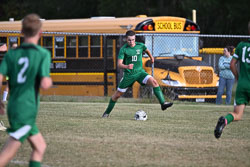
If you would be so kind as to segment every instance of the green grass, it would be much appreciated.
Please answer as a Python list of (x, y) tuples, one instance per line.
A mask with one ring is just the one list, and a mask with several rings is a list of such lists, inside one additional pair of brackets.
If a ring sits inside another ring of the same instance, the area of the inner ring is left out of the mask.
[[(250, 107), (246, 108), (243, 119), (240, 121), (232, 123), (225, 128), (221, 138), (218, 140), (214, 138), (213, 131), (219, 117), (226, 114), (233, 109), (233, 106), (193, 103), (175, 103), (174, 106), (166, 111), (161, 111), (159, 104), (131, 103), (118, 102), (109, 119), (102, 119), (101, 116), (108, 103), (52, 102), (42, 102), (37, 123), (40, 130), (44, 136), (48, 145), (44, 159), (43, 165), (51, 167), (95, 167), (102, 166), (107, 167), (111, 166), (120, 167), (154, 167), (177, 166), (193, 167), (208, 166), (233, 167), (250, 166)], [(31, 149), (26, 141), (13, 160), (8, 167), (27, 166)], [(134, 114), (139, 109), (144, 110), (148, 115), (148, 121), (134, 121)], [(0, 131), (0, 143), (2, 147), (8, 136), (4, 133)], [(7, 124), (7, 120), (6, 116), (0, 118)]]

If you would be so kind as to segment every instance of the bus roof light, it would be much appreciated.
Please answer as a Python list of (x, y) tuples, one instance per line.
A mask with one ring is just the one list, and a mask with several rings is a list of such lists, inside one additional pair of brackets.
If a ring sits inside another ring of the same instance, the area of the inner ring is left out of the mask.
[(148, 30), (151, 31), (152, 31), (154, 27), (153, 26), (151, 23), (149, 26), (148, 24)]
[(187, 31), (190, 31), (191, 30), (191, 26), (189, 24), (186, 28)]
[(191, 27), (192, 32), (193, 31), (197, 30), (196, 29), (196, 28), (193, 24)]
[(143, 28), (143, 30), (148, 30), (148, 25), (144, 25)]

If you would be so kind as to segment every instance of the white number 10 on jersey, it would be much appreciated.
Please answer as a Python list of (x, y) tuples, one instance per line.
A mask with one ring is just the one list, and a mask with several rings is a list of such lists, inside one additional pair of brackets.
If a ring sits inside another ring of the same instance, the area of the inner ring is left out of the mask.
[(132, 62), (138, 61), (137, 60), (137, 55), (133, 56), (132, 57)]

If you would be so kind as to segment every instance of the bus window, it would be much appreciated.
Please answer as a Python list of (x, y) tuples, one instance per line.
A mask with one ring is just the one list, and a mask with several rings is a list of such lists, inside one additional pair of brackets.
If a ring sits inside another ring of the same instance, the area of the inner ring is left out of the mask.
[(112, 57), (113, 55), (113, 47), (116, 47), (114, 46), (113, 45), (113, 39), (107, 39), (107, 55), (108, 57)]
[[(0, 37), (0, 46), (2, 46), (2, 45), (7, 43), (7, 37)], [(5, 52), (0, 52), (0, 55), (1, 57), (4, 56)]]
[(78, 53), (79, 51), (79, 57), (88, 57), (88, 36), (79, 36), (78, 40), (79, 42), (78, 43), (79, 47), (77, 48), (79, 48)]
[(42, 46), (41, 45), (41, 37), (38, 42), (38, 45)]
[(11, 48), (14, 43), (18, 44), (18, 37), (12, 36), (11, 36), (7, 39), (9, 39), (9, 44), (8, 48)]
[[(186, 37), (182, 36), (155, 36), (153, 40), (151, 36), (146, 36), (146, 40), (145, 43), (148, 49), (152, 51), (156, 57), (159, 56), (165, 56), (174, 57), (174, 54), (177, 53), (186, 53), (184, 54), (191, 57), (195, 57), (199, 56), (199, 52), (198, 47), (199, 43), (198, 36), (197, 37), (195, 36)], [(152, 49), (153, 47), (153, 51)]]
[(54, 49), (55, 53), (54, 51), (55, 58), (61, 57), (59, 58), (64, 57), (64, 36), (55, 36), (55, 49), (54, 47), (55, 51)]
[(20, 43), (21, 45), (24, 41), (24, 37), (21, 36), (20, 39)]
[(0, 37), (0, 45), (6, 44), (7, 42), (7, 37)]
[(100, 36), (91, 36), (91, 57), (100, 57)]
[(66, 50), (67, 58), (72, 57), (72, 58), (74, 57), (75, 59), (76, 55), (76, 37), (74, 36), (67, 36), (66, 42), (67, 44), (66, 43), (67, 52)]
[(50, 36), (43, 36), (43, 47), (47, 49), (51, 52), (51, 56), (52, 54), (52, 37)]

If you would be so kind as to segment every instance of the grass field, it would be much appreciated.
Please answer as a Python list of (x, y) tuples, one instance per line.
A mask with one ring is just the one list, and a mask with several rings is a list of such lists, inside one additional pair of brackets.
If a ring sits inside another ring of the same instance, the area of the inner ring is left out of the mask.
[[(197, 167), (205, 166), (236, 167), (250, 166), (250, 108), (247, 107), (242, 120), (231, 124), (226, 127), (222, 136), (219, 140), (215, 139), (213, 133), (218, 118), (223, 115), (232, 110), (233, 106), (207, 104), (187, 103), (177, 103), (171, 108), (166, 111), (161, 111), (159, 104), (127, 103), (118, 102), (109, 119), (102, 119), (101, 116), (108, 103), (74, 102), (41, 102), (41, 107), (37, 123), (40, 130), (44, 136), (48, 145), (43, 164), (44, 167), (96, 167), (100, 166), (109, 167), (113, 166), (118, 167), (157, 167), (174, 166)], [(8, 167), (27, 166), (31, 149), (26, 141)], [(139, 108), (147, 112), (148, 117), (148, 121), (134, 121), (134, 114)], [(1, 148), (8, 136), (4, 132), (0, 132), (0, 142)], [(0, 118), (7, 124), (7, 116), (1, 116)]]

